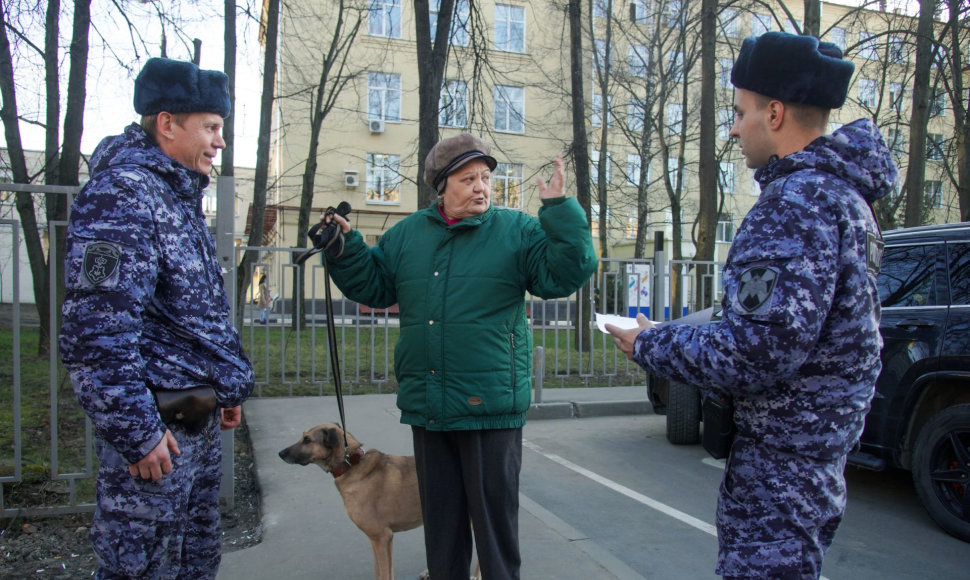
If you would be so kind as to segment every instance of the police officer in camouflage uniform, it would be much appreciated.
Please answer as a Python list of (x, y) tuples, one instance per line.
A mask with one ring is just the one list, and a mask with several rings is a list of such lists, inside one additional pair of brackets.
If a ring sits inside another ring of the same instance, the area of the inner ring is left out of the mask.
[(891, 192), (898, 173), (883, 139), (869, 120), (858, 120), (826, 135), (829, 111), (843, 105), (853, 69), (836, 46), (810, 37), (771, 32), (745, 40), (733, 69), (736, 120), (731, 131), (761, 187), (761, 195), (741, 225), (724, 268), (723, 320), (702, 326), (673, 325), (657, 328), (641, 316), (639, 329), (625, 331), (610, 327), (616, 344), (635, 362), (656, 375), (712, 389), (719, 397), (733, 399), (736, 433), (720, 490), (716, 519), (719, 539), (717, 573), (730, 578), (819, 578), (824, 554), (845, 511), (846, 493), (843, 471), (848, 453), (858, 441), (880, 369), (879, 305), (876, 278), (882, 246), (878, 227), (869, 204)]
[[(219, 132), (230, 111), (227, 76), (218, 71), (202, 70), (192, 63), (150, 58), (135, 81), (134, 105), (143, 120), (126, 128), (123, 134), (102, 140), (91, 159), (91, 179), (74, 201), (69, 222), (62, 326), (59, 339), (61, 358), (69, 371), (77, 399), (94, 424), (98, 457), (97, 506), (90, 534), (99, 565), (96, 578), (214, 579), (221, 557), (219, 490), (221, 475), (221, 430), (235, 427), (241, 421), (241, 404), (253, 389), (253, 370), (231, 321), (230, 306), (201, 205), (214, 157), (225, 144)], [(152, 392), (161, 389), (175, 391), (208, 386), (216, 401), (195, 427), (183, 423), (178, 415), (164, 424)]]

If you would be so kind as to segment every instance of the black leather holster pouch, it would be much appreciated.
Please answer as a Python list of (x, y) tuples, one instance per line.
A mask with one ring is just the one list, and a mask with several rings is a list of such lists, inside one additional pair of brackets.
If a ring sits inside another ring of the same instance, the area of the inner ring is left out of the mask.
[(705, 450), (715, 459), (722, 459), (728, 456), (736, 434), (734, 415), (733, 401), (729, 398), (723, 397), (712, 392), (708, 392), (704, 397), (702, 405), (703, 428), (702, 443)]
[(210, 420), (217, 407), (216, 393), (212, 387), (203, 386), (173, 390), (167, 389), (154, 389), (153, 393), (155, 397), (159, 413), (163, 421), (167, 424), (175, 423), (180, 425), (190, 432), (197, 432), (203, 429)]

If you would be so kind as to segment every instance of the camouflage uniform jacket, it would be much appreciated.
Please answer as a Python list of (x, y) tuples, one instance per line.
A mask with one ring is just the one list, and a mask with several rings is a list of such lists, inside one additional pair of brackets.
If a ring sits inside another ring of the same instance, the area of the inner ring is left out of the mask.
[(61, 358), (70, 373), (78, 401), (92, 420), (98, 435), (134, 464), (156, 447), (165, 431), (149, 388), (177, 389), (200, 385), (214, 386), (222, 409), (239, 405), (253, 390), (253, 370), (231, 321), (230, 307), (212, 240), (201, 209), (202, 194), (210, 179), (166, 156), (138, 124), (132, 124), (120, 135), (101, 141), (91, 159), (92, 177), (74, 201), (69, 221), (65, 269), (66, 295), (59, 341)]
[(744, 220), (733, 243), (723, 274), (722, 321), (703, 326), (672, 325), (642, 332), (635, 343), (635, 360), (654, 374), (733, 395), (738, 432), (781, 451), (827, 461), (845, 455), (859, 438), (880, 368), (879, 303), (876, 276), (881, 255), (881, 238), (869, 204), (892, 191), (897, 174), (890, 152), (873, 124), (861, 119), (816, 140), (803, 149), (758, 169), (755, 176), (763, 192)]

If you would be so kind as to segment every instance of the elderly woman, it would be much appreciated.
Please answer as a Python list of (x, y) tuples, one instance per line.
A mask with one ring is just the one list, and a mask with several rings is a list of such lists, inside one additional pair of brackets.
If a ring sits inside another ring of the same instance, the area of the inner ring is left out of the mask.
[(411, 215), (387, 231), (371, 249), (340, 215), (333, 216), (345, 234), (345, 248), (339, 259), (330, 258), (328, 264), (335, 283), (348, 298), (378, 309), (399, 304), (401, 333), (395, 348), (395, 371), (399, 386), (397, 401), (402, 423), (411, 425), (422, 506), (429, 572), (432, 578), (467, 578), (472, 550), (471, 521), (483, 577), (519, 579), (518, 496), (523, 427), (531, 395), (532, 338), (526, 316), (525, 293), (545, 298), (566, 297), (584, 285), (598, 266), (585, 213), (574, 199), (564, 197), (564, 169), (561, 157), (555, 159), (555, 171), (548, 184), (540, 178), (537, 183), (542, 205), (537, 219), (522, 212), (491, 207), (491, 173), (497, 164), (487, 143), (468, 133), (440, 141), (427, 155), (424, 180), (440, 194), (437, 203)]

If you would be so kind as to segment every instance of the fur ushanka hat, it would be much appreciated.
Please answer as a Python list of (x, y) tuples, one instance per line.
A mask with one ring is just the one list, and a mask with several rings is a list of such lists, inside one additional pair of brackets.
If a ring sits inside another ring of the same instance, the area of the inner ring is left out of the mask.
[(751, 91), (786, 103), (803, 104), (829, 109), (840, 108), (845, 102), (848, 88), (854, 69), (854, 64), (843, 59), (843, 53), (834, 43), (820, 42), (817, 38), (772, 31), (757, 37), (750, 37), (745, 39), (731, 73), (731, 81), (735, 87)]
[(163, 111), (171, 113), (194, 113), (203, 112), (219, 114), (223, 118), (228, 117), (231, 111), (227, 75), (217, 70), (203, 70), (193, 63), (163, 58), (150, 58), (135, 80), (134, 107), (136, 112), (141, 115), (153, 115)]

